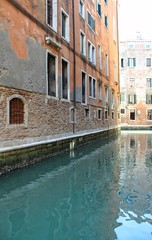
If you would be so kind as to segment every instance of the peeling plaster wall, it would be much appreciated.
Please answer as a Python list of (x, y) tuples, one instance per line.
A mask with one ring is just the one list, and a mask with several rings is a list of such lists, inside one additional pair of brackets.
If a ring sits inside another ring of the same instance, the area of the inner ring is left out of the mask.
[(5, 30), (1, 30), (0, 33), (0, 38), (2, 55), (1, 60), (2, 63), (0, 67), (0, 83), (4, 86), (16, 88), (31, 91), (42, 93), (46, 93), (46, 61), (45, 63), (46, 57), (46, 50), (41, 47), (34, 39), (30, 38), (27, 39), (27, 46), (28, 58), (26, 59), (23, 58), (19, 59), (15, 53), (11, 48), (9, 39), (8, 34)]

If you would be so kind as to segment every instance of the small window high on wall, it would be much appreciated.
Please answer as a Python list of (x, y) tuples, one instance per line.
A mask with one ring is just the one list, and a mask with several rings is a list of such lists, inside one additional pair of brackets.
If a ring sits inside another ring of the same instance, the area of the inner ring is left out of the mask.
[(24, 102), (19, 98), (14, 98), (10, 100), (9, 115), (9, 124), (23, 124), (25, 123), (24, 114)]

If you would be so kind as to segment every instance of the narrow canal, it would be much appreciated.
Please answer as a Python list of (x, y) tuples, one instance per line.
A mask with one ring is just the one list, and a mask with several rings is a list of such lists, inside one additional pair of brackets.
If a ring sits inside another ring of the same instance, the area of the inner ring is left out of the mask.
[(152, 137), (151, 132), (122, 132), (120, 136), (107, 138), (92, 144), (87, 145), (72, 152), (63, 154), (25, 169), (19, 170), (4, 176), (0, 177), (0, 240), (115, 240), (152, 240)]

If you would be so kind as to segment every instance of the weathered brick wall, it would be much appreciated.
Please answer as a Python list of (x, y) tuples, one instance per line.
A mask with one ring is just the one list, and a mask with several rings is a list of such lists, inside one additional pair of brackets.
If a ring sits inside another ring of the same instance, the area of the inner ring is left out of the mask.
[[(70, 108), (74, 106), (72, 102), (66, 102), (61, 100), (47, 99), (45, 95), (31, 92), (27, 91), (0, 87), (0, 120), (1, 118), (0, 126), (0, 130), (1, 134), (0, 139), (3, 140), (8, 140), (16, 138), (32, 138), (44, 136), (53, 136), (59, 134), (65, 134), (73, 132), (73, 124), (70, 120)], [(98, 119), (97, 112), (98, 108), (94, 106), (89, 106), (89, 117), (85, 117), (85, 106), (80, 103), (76, 103), (76, 116), (75, 131), (96, 130), (108, 127), (108, 125), (117, 125), (117, 119), (108, 121), (103, 119)], [(7, 125), (9, 116), (8, 112), (7, 107), (8, 98), (14, 94), (17, 94), (25, 98), (27, 105), (28, 116), (27, 122), (28, 122), (27, 126), (19, 125)], [(110, 113), (109, 119), (111, 119), (111, 115)]]

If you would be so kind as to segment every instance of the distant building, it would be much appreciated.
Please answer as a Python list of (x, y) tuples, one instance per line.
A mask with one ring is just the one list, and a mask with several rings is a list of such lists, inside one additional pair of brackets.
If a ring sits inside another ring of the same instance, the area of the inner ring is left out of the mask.
[(120, 93), (121, 91), (120, 97), (121, 119), (122, 125), (152, 125), (152, 40), (143, 40), (138, 32), (137, 39), (120, 42)]
[(109, 127), (118, 127), (118, 99), (119, 89), (118, 58), (117, 15), (117, 0), (96, 0), (76, 0), (36, 0), (30, 1), (20, 0), (1, 0), (0, 9), (0, 88), (0, 141), (9, 140), (17, 138), (22, 139), (27, 138), (34, 139), (44, 136), (52, 136), (60, 134), (68, 134), (76, 132), (100, 130)]

